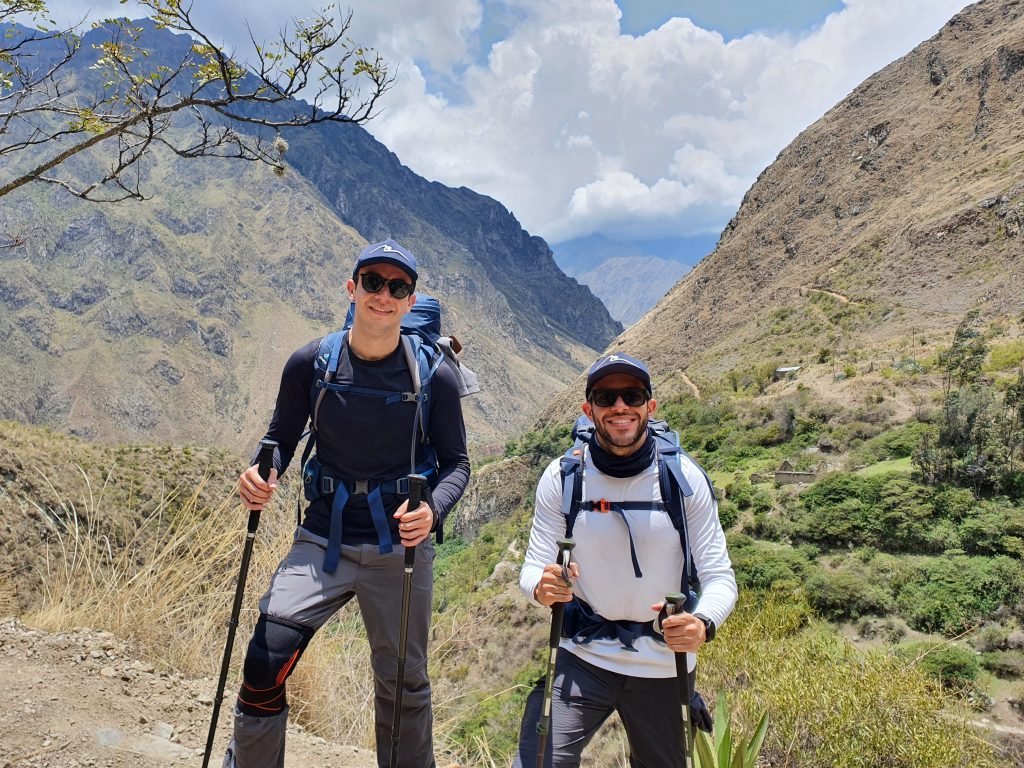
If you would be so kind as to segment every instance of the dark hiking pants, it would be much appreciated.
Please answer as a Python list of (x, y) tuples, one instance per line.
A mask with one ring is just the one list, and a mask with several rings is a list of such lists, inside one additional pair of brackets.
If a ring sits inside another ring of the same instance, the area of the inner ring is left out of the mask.
[[(557, 651), (552, 708), (552, 721), (546, 747), (545, 768), (578, 768), (583, 750), (612, 712), (617, 712), (627, 734), (632, 768), (684, 768), (681, 706), (676, 678), (644, 678), (628, 676), (602, 669), (582, 660), (564, 648)], [(536, 765), (537, 745), (537, 726), (543, 705), (544, 683), (542, 678), (529, 695), (522, 721), (518, 752), (513, 763), (513, 768), (532, 768)]]
[[(299, 527), (290, 550), (277, 569), (259, 606), (262, 614), (316, 630), (353, 597), (357, 598), (370, 646), (375, 688), (376, 743), (379, 767), (389, 766), (404, 572), (404, 548), (399, 544), (391, 554), (381, 555), (376, 545), (343, 546), (341, 562), (333, 575), (322, 571), (326, 540)], [(427, 644), (431, 614), (433, 545), (429, 539), (419, 545), (413, 574), (403, 687), (399, 763), (401, 768), (432, 768), (433, 764), (431, 692), (427, 671)], [(236, 706), (233, 737), (224, 760), (224, 768), (283, 768), (287, 710), (273, 717), (259, 717), (239, 712)]]

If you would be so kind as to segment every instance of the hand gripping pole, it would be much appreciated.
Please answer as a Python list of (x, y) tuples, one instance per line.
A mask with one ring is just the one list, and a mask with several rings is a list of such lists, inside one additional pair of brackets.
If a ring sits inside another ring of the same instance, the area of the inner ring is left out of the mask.
[[(407, 645), (413, 569), (416, 551), (415, 547), (405, 547), (403, 586), (401, 609), (398, 659), (392, 725), (390, 758), (389, 763), (390, 768), (397, 768), (400, 733), (400, 727)], [(419, 507), (423, 496), (423, 490), (427, 481), (425, 476), (411, 473), (408, 477), (409, 493), (407, 513)]]
[[(258, 526), (261, 510), (250, 510), (239, 575), (236, 585), (231, 615), (228, 626), (228, 633), (223, 653), (217, 692), (213, 702), (213, 708), (202, 768), (207, 768), (211, 756), (218, 718), (227, 678), (234, 641), (240, 613), (254, 540)], [(258, 458), (258, 471), (261, 478), (265, 481), (269, 479), (273, 463), (274, 452), (278, 445), (276, 441), (264, 438), (260, 443)]]

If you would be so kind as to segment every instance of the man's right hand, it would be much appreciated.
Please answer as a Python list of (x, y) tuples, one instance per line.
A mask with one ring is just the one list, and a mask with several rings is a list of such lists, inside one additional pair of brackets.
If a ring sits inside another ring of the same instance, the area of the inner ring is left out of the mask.
[[(550, 607), (554, 604), (560, 602), (569, 602), (573, 596), (572, 584), (566, 581), (563, 571), (563, 567), (557, 564), (547, 564), (544, 569), (542, 576), (534, 591), (534, 596), (537, 601), (546, 607)], [(568, 567), (570, 577), (575, 580), (579, 575), (579, 570), (576, 562), (571, 562)]]
[(263, 509), (272, 496), (277, 486), (277, 469), (271, 468), (269, 480), (265, 481), (260, 477), (257, 465), (253, 465), (243, 472), (239, 479), (239, 495), (244, 506), (250, 511)]

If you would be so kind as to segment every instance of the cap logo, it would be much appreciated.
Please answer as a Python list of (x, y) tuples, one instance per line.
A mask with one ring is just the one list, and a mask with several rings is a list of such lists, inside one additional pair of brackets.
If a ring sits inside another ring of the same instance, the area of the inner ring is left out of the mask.
[(400, 251), (394, 248), (393, 249), (390, 245), (384, 244), (381, 249), (386, 253), (396, 254), (404, 261), (408, 262), (407, 256)]

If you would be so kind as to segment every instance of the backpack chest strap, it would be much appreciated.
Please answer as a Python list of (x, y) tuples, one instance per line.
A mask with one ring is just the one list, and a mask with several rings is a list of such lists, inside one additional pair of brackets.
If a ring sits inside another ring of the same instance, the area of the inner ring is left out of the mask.
[(364, 387), (324, 380), (318, 380), (314, 383), (318, 389), (335, 392), (363, 396), (383, 398), (386, 404), (390, 405), (402, 402), (413, 402), (418, 403), (426, 401), (428, 397), (427, 392), (402, 392)]

